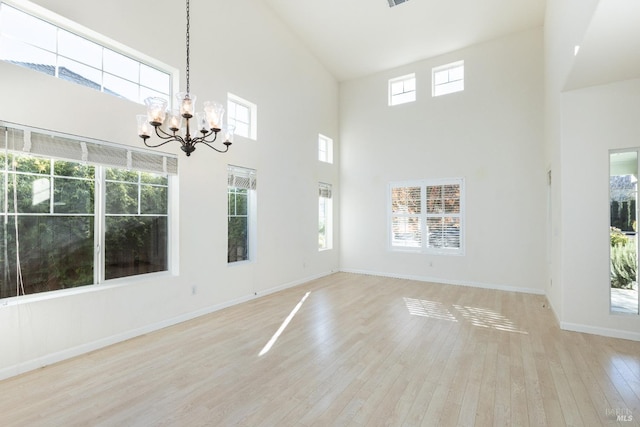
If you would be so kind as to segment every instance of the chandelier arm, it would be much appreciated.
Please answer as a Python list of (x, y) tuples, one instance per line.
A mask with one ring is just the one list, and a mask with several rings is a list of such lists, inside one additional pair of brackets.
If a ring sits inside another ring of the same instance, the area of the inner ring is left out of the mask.
[(165, 131), (159, 126), (154, 126), (155, 128), (156, 135), (160, 138), (164, 140), (175, 140), (180, 142), (183, 143), (183, 138), (179, 135), (175, 134), (171, 134)]
[[(201, 136), (193, 138), (193, 144), (200, 143), (200, 142), (209, 144), (214, 142), (217, 140), (218, 132), (212, 131), (210, 131), (202, 136)], [(214, 135), (212, 140), (208, 140), (206, 139), (212, 135)]]
[(166, 139), (166, 140), (160, 143), (155, 145), (149, 144), (147, 143), (147, 139), (145, 138), (144, 137), (143, 141), (145, 145), (146, 146), (150, 148), (157, 148), (162, 146), (170, 142), (171, 142), (175, 141), (171, 139)]
[(223, 150), (217, 148), (213, 146), (206, 142), (203, 142), (206, 146), (220, 153), (225, 153), (228, 151), (229, 147), (232, 144), (229, 142), (222, 143), (225, 145), (225, 149)]

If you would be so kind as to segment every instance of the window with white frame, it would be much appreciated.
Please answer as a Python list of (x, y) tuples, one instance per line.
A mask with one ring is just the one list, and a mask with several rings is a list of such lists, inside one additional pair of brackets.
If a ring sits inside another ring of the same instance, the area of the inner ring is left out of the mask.
[(171, 182), (177, 170), (177, 159), (173, 156), (132, 150), (125, 147), (27, 128), (0, 125), (0, 213), (4, 225), (0, 227), (0, 298), (4, 298), (102, 283), (107, 280), (169, 270)]
[(416, 99), (416, 82), (415, 73), (414, 73), (388, 80), (388, 102), (389, 106), (392, 106), (415, 101)]
[(172, 82), (177, 71), (160, 63), (121, 45), (102, 36), (97, 37), (94, 33), (78, 25), (69, 28), (60, 23), (69, 21), (41, 8), (31, 10), (27, 12), (3, 2), (0, 5), (0, 60), (15, 64), (106, 93), (141, 103), (145, 98), (153, 96), (169, 100), (172, 89)]
[(456, 179), (426, 180), (391, 183), (389, 187), (390, 239), (390, 246), (392, 250), (418, 251), (428, 253), (463, 255), (464, 250), (464, 181), (461, 177)]
[(438, 96), (452, 93), (462, 91), (464, 90), (464, 61), (458, 61), (456, 62), (433, 68), (432, 71), (432, 96)]
[(319, 183), (319, 231), (318, 233), (319, 249), (324, 250), (332, 249), (333, 225), (332, 202), (332, 185), (327, 183)]
[(235, 134), (249, 139), (257, 140), (257, 108), (256, 104), (252, 103), (233, 94), (228, 93), (227, 114), (227, 122), (229, 126), (235, 126)]
[(229, 165), (228, 172), (228, 263), (250, 260), (252, 259), (255, 246), (255, 220), (257, 177), (256, 170), (252, 169)]
[(321, 134), (319, 134), (318, 141), (318, 157), (319, 161), (329, 163), (333, 163), (333, 141), (332, 139)]

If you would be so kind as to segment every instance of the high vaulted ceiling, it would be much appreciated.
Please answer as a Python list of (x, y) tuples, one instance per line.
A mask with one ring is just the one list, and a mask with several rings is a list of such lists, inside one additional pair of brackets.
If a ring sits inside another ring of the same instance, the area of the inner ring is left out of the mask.
[(442, 54), (524, 30), (543, 26), (546, 0), (411, 0), (390, 8), (387, 0), (265, 0), (281, 18), (301, 39), (338, 80), (344, 81)]

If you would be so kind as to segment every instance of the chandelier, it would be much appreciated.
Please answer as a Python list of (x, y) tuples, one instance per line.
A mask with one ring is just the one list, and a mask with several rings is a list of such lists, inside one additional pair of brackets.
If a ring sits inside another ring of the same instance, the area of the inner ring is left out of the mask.
[[(182, 151), (188, 156), (196, 149), (196, 145), (201, 143), (214, 150), (221, 153), (227, 152), (229, 147), (232, 143), (234, 127), (230, 126), (222, 127), (224, 108), (221, 104), (208, 101), (204, 102), (204, 112), (194, 113), (195, 109), (196, 95), (190, 93), (190, 15), (189, 0), (186, 0), (186, 92), (181, 92), (176, 95), (178, 101), (179, 109), (167, 111), (168, 100), (158, 97), (151, 97), (144, 100), (147, 107), (147, 114), (137, 115), (138, 134), (147, 147), (156, 148), (173, 141), (180, 142)], [(221, 131), (224, 136), (224, 148), (216, 148), (213, 144)], [(149, 145), (148, 140), (151, 136), (152, 128), (161, 142)], [(195, 127), (193, 136), (190, 120), (195, 117)], [(183, 118), (186, 126), (182, 128)]]

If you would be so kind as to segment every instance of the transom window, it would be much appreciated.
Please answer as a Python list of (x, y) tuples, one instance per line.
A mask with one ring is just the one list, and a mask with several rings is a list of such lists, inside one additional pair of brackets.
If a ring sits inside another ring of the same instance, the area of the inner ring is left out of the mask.
[(432, 96), (438, 96), (452, 93), (462, 91), (464, 90), (464, 60), (433, 68), (432, 71)]
[(319, 161), (329, 163), (333, 163), (333, 141), (332, 139), (321, 134), (319, 134), (318, 141), (318, 157)]
[(429, 253), (460, 255), (464, 254), (464, 216), (463, 179), (428, 180), (391, 183), (390, 188), (389, 198), (390, 224), (390, 245), (392, 250), (398, 250), (419, 251)]
[(156, 61), (152, 64), (141, 59), (143, 56), (126, 47), (127, 52), (114, 48), (118, 44), (102, 36), (100, 42), (88, 36), (90, 32), (77, 25), (72, 30), (57, 24), (63, 20), (48, 10), (45, 17), (25, 12), (6, 3), (0, 3), (0, 59), (87, 87), (140, 103), (147, 97), (159, 97), (169, 100), (172, 89), (172, 78), (178, 72)]
[(143, 152), (134, 153), (123, 147), (106, 145), (23, 129), (0, 128), (0, 213), (5, 227), (0, 227), (0, 299), (101, 283), (107, 280), (169, 270), (169, 215), (171, 171), (176, 172), (177, 164), (175, 157), (168, 159), (162, 155)]
[(416, 82), (415, 73), (395, 78), (389, 80), (388, 89), (389, 92), (388, 97), (388, 102), (390, 106), (416, 101)]
[(255, 140), (257, 139), (257, 106), (250, 102), (228, 92), (227, 121), (228, 125), (232, 125), (235, 126), (235, 135), (237, 135)]

